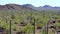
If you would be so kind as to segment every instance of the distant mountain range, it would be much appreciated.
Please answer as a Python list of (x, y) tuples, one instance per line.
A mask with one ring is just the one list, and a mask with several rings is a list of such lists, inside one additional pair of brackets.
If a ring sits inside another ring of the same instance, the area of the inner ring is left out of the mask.
[(0, 5), (0, 10), (7, 9), (16, 9), (20, 10), (22, 8), (27, 8), (40, 11), (43, 10), (60, 10), (60, 7), (53, 7), (49, 5), (42, 6), (38, 7), (36, 7), (30, 4), (19, 5), (17, 4), (8, 4), (4, 5)]
[(36, 7), (30, 4), (26, 4), (22, 6), (30, 8), (32, 8), (32, 9), (40, 11), (41, 10), (60, 10), (60, 7), (53, 7), (49, 5), (39, 6), (41, 7)]

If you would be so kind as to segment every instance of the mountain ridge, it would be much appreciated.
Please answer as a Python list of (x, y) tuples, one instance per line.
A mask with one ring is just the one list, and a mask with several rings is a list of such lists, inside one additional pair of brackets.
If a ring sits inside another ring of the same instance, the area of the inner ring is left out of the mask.
[(36, 10), (40, 11), (41, 10), (60, 10), (60, 7), (53, 7), (49, 5), (39, 6), (41, 7), (36, 7), (31, 4), (25, 4), (21, 5), (15, 4), (7, 4), (5, 5), (0, 5), (0, 10), (4, 9), (2, 10), (7, 9), (16, 9), (20, 10), (22, 8), (26, 8)]

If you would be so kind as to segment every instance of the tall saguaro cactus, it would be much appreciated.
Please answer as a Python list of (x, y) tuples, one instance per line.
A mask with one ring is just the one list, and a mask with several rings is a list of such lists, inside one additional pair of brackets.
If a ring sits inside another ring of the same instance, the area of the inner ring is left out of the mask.
[(10, 21), (10, 34), (11, 34), (11, 19)]
[(35, 31), (35, 23), (36, 25), (35, 20), (34, 18), (34, 34), (35, 34), (36, 29)]

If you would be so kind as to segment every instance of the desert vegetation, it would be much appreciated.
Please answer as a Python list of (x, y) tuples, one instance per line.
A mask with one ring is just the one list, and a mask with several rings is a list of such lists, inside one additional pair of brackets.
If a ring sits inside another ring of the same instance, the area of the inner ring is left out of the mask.
[(56, 11), (46, 10), (38, 11), (31, 9), (27, 9), (29, 8), (25, 9), (27, 8), (22, 8), (19, 10), (12, 9), (4, 10), (0, 10), (0, 34), (59, 34), (60, 32), (60, 11)]

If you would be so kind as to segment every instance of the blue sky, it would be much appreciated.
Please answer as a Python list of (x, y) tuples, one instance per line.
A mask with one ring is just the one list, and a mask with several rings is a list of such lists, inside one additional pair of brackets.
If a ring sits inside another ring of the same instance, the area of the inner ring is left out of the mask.
[(37, 7), (40, 6), (48, 5), (55, 6), (60, 6), (60, 0), (0, 0), (0, 4), (2, 5), (11, 3), (16, 4), (22, 5), (23, 4), (31, 4)]

